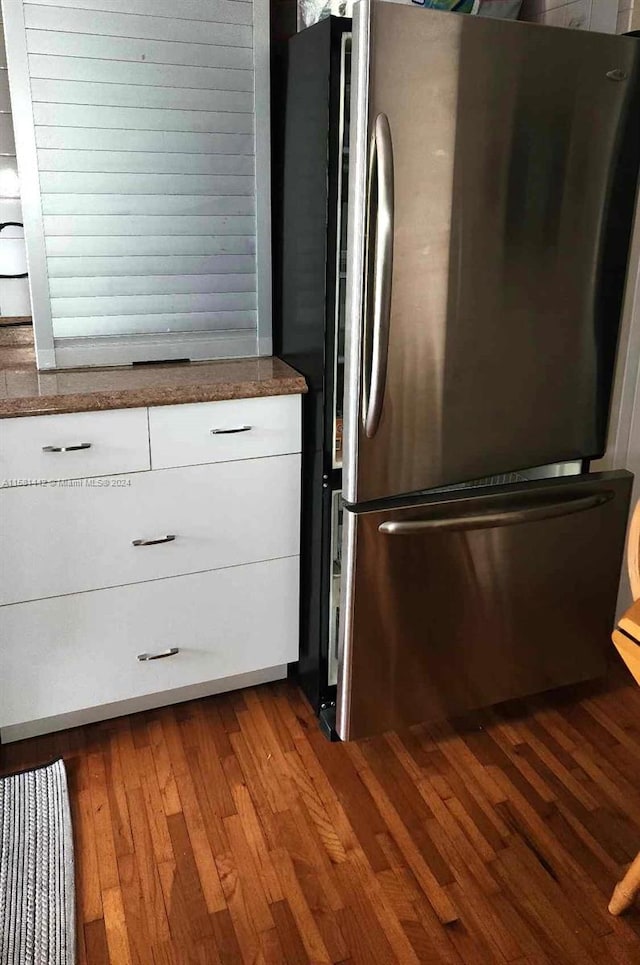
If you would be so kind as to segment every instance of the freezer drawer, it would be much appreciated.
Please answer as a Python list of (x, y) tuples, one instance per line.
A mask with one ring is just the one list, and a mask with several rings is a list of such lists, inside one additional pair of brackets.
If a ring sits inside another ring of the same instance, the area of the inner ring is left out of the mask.
[(615, 607), (632, 480), (631, 473), (614, 472), (483, 490), (472, 497), (428, 497), (397, 508), (358, 513), (345, 510), (345, 548), (343, 566), (346, 594), (337, 711), (337, 730), (343, 739), (357, 738), (423, 721), (453, 716), (481, 707), (603, 674)]

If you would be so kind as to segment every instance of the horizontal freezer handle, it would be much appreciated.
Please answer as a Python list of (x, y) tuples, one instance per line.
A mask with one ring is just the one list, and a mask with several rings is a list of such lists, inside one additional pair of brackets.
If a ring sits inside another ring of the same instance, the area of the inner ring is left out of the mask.
[(425, 532), (456, 531), (476, 529), (496, 528), (524, 523), (547, 520), (593, 509), (611, 500), (615, 494), (610, 489), (592, 495), (527, 507), (467, 515), (425, 520), (388, 521), (381, 524), (378, 528), (380, 533), (387, 535), (413, 535)]

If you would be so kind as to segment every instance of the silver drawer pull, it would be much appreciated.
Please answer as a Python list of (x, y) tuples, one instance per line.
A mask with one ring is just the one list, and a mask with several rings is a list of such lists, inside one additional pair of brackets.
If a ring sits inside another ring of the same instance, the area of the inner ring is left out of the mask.
[(250, 431), (253, 427), (249, 425), (242, 425), (244, 426), (225, 428), (215, 428), (210, 430), (212, 435), (223, 434), (233, 434), (245, 432)]
[(176, 539), (176, 535), (166, 535), (166, 536), (153, 539), (137, 539), (132, 541), (132, 546), (147, 546), (161, 544), (171, 542)]
[(144, 653), (137, 655), (137, 660), (142, 662), (161, 659), (179, 654), (179, 648), (174, 647), (155, 653)]
[(79, 444), (67, 446), (46, 446), (42, 447), (42, 451), (44, 452), (57, 453), (91, 449), (91, 443), (84, 442)]

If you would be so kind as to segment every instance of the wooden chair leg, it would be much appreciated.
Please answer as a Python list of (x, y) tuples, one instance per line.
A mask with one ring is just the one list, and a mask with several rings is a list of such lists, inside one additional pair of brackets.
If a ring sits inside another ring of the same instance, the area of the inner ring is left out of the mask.
[(616, 884), (608, 909), (612, 915), (617, 916), (629, 908), (633, 903), (637, 894), (640, 889), (640, 852), (639, 852), (625, 874), (622, 880)]

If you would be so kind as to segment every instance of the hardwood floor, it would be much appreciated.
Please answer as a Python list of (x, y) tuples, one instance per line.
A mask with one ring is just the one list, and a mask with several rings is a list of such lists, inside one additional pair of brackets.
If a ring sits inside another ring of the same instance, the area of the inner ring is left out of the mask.
[(588, 688), (484, 713), (452, 725), (433, 725), (354, 744), (328, 744), (318, 731), (310, 710), (292, 684), (272, 685), (159, 710), (4, 747), (0, 770), (6, 772), (64, 755), (68, 768), (76, 845), (79, 962), (147, 965), (237, 963), (440, 963), (482, 965), (493, 963), (640, 963), (640, 913), (614, 920), (606, 911), (614, 881), (640, 847), (640, 689), (626, 680), (602, 690)]

